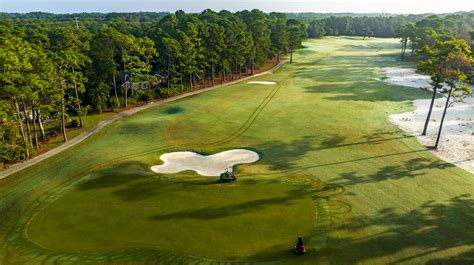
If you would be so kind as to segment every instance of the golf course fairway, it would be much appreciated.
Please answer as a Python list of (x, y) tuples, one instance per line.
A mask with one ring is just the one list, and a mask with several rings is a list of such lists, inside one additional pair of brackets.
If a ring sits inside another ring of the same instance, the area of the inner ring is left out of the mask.
[[(393, 39), (328, 37), (318, 40), (309, 40), (295, 53), (293, 64), (287, 63), (273, 73), (254, 78), (252, 82), (276, 82), (270, 85), (242, 82), (151, 108), (114, 122), (76, 146), (0, 181), (0, 264), (219, 264), (234, 263), (321, 264), (454, 263), (471, 264), (474, 256), (474, 175), (435, 157), (413, 137), (405, 134), (387, 120), (390, 114), (411, 111), (411, 100), (431, 97), (421, 90), (383, 83), (381, 67), (411, 66), (398, 60), (399, 42)], [(235, 166), (238, 182), (219, 184), (217, 177), (200, 176), (191, 170), (169, 175), (151, 172), (150, 166), (161, 164), (160, 155), (171, 152), (188, 151), (209, 155), (233, 149), (247, 149), (258, 153), (260, 161)], [(292, 248), (298, 235), (303, 236), (307, 249), (306, 256), (294, 256)]]

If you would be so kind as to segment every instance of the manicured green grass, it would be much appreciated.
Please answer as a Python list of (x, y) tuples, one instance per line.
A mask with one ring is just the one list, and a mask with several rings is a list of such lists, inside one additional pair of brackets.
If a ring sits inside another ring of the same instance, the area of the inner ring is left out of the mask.
[[(215, 179), (186, 182), (171, 180), (162, 180), (148, 176), (141, 176), (136, 174), (124, 175), (111, 174), (100, 177), (84, 183), (54, 202), (34, 217), (29, 225), (28, 234), (36, 243), (49, 249), (59, 251), (103, 251), (148, 246), (156, 247), (160, 249), (182, 250), (192, 254), (210, 258), (223, 259), (230, 257), (243, 258), (261, 253), (276, 253), (287, 248), (287, 243), (293, 241), (295, 233), (309, 237), (315, 218), (315, 214), (301, 215), (305, 211), (314, 212), (313, 202), (302, 187), (294, 187), (284, 183), (246, 179), (227, 185), (219, 184)], [(247, 238), (241, 238), (244, 233)], [(298, 219), (297, 223), (291, 219)], [(178, 174), (177, 178), (183, 177)]]
[[(106, 112), (98, 114), (91, 114), (83, 117), (84, 126), (77, 128), (67, 128), (67, 134), (69, 140), (70, 140), (78, 136), (82, 133), (90, 129), (96, 125), (100, 122), (116, 114), (115, 112)], [(63, 143), (63, 137), (57, 124), (50, 124), (45, 127), (47, 133), (54, 130), (57, 134), (49, 139), (47, 145), (49, 149), (55, 148)], [(72, 118), (78, 121), (77, 116)]]
[[(412, 137), (404, 134), (387, 120), (390, 114), (410, 110), (411, 100), (430, 96), (416, 89), (385, 84), (381, 80), (381, 67), (402, 65), (397, 59), (398, 41), (388, 39), (365, 40), (341, 37), (307, 41), (304, 48), (295, 54), (295, 64), (285, 65), (274, 74), (260, 77), (255, 80), (276, 81), (277, 85), (269, 86), (241, 83), (153, 108), (114, 123), (77, 146), (0, 182), (0, 239), (5, 240), (0, 251), (1, 264), (53, 262), (91, 263), (212, 263), (217, 260), (238, 261), (278, 261), (282, 264), (348, 263), (385, 264), (393, 262), (418, 263), (440, 263), (467, 262), (473, 258), (474, 236), (473, 175), (436, 158)], [(251, 165), (242, 165), (237, 168), (238, 182), (230, 185), (216, 184), (214, 179), (188, 172), (171, 175), (153, 175), (148, 167), (159, 164), (160, 153), (178, 150), (190, 150), (208, 154), (232, 148), (249, 148), (261, 154), (261, 160)], [(308, 243), (308, 253), (305, 257), (294, 256), (290, 250), (298, 233), (303, 235)]]

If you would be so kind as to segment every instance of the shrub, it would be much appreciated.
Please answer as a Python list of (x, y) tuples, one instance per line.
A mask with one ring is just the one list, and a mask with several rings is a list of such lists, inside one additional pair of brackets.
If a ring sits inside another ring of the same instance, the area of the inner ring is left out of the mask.
[(77, 128), (79, 126), (79, 122), (77, 120), (73, 119), (70, 119), (72, 120), (68, 123), (66, 127), (69, 128)]
[(137, 90), (133, 92), (135, 93), (134, 94), (133, 98), (134, 98), (138, 101), (148, 101), (152, 99), (153, 97), (151, 93), (147, 91), (143, 90)]

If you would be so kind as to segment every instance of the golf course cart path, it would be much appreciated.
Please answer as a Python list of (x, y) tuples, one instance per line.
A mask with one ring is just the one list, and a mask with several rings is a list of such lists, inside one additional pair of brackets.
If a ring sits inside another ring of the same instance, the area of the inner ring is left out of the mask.
[(6, 178), (6, 177), (38, 163), (59, 153), (80, 143), (101, 130), (106, 126), (111, 123), (122, 118), (130, 116), (136, 113), (150, 108), (181, 99), (213, 90), (235, 84), (255, 78), (264, 75), (269, 74), (275, 71), (283, 65), (286, 61), (282, 61), (270, 69), (266, 71), (243, 78), (227, 83), (178, 95), (170, 98), (151, 102), (145, 105), (133, 108), (116, 114), (109, 118), (102, 121), (92, 128), (84, 132), (78, 136), (56, 148), (53, 149), (26, 161), (16, 164), (0, 172), (0, 179)]
[(160, 173), (171, 174), (181, 172), (181, 171), (192, 170), (203, 176), (218, 176), (226, 170), (238, 164), (251, 163), (258, 161), (260, 159), (258, 154), (252, 151), (244, 149), (234, 149), (210, 155), (207, 156), (188, 151), (166, 153), (160, 156), (160, 158), (165, 164), (150, 167), (154, 173)]

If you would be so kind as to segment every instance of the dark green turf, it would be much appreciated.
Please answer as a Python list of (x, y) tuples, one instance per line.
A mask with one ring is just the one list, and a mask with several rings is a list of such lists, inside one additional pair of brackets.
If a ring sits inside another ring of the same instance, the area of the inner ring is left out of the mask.
[[(315, 212), (314, 204), (304, 187), (297, 187), (273, 181), (244, 179), (234, 183), (222, 185), (215, 180), (202, 180), (191, 182), (171, 181), (133, 174), (125, 175), (111, 174), (94, 179), (80, 185), (48, 206), (31, 220), (28, 230), (29, 237), (45, 248), (56, 251), (107, 251), (121, 249), (145, 247), (154, 247), (165, 250), (170, 249), (215, 259), (224, 259), (230, 257), (244, 259), (249, 256), (258, 257), (259, 253), (276, 255), (287, 250), (288, 242), (292, 242), (298, 233), (308, 238), (311, 232), (316, 218), (315, 214), (301, 214)], [(175, 177), (181, 177), (178, 173)]]

